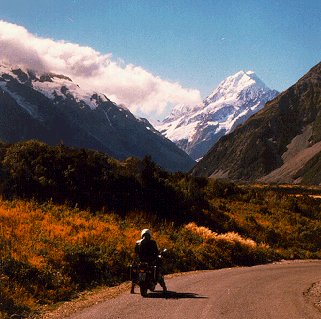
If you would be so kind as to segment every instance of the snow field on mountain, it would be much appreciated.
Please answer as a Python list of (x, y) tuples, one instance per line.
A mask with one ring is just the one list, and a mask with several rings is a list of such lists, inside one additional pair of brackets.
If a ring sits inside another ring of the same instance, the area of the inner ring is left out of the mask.
[[(196, 146), (198, 148), (201, 142), (211, 145), (211, 139), (215, 143), (218, 138), (215, 135), (229, 134), (237, 125), (241, 124), (252, 115), (263, 108), (266, 102), (276, 96), (277, 92), (268, 88), (256, 75), (253, 71), (239, 71), (234, 75), (230, 76), (221, 82), (215, 90), (205, 99), (201, 105), (195, 106), (176, 106), (168, 117), (156, 127), (163, 135), (179, 145), (185, 145), (185, 150), (190, 156)], [(210, 146), (207, 145), (205, 151)]]

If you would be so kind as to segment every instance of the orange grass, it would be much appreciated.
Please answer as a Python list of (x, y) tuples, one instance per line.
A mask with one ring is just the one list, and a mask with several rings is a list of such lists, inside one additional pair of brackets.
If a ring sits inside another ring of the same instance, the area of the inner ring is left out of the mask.
[(0, 303), (0, 315), (17, 313), (28, 314), (38, 310), (41, 304), (52, 303), (73, 297), (77, 291), (97, 285), (111, 285), (124, 280), (128, 280), (128, 267), (132, 259), (135, 242), (140, 238), (140, 230), (147, 227), (152, 228), (153, 236), (157, 241), (159, 248), (168, 248), (168, 258), (164, 268), (168, 272), (202, 269), (210, 269), (241, 264), (251, 264), (268, 260), (270, 253), (269, 246), (255, 243), (252, 239), (244, 238), (235, 232), (220, 234), (214, 233), (210, 229), (191, 223), (185, 226), (176, 227), (169, 223), (159, 223), (141, 213), (130, 213), (124, 220), (113, 214), (96, 214), (50, 203), (40, 204), (18, 200), (12, 201), (0, 201), (0, 274), (3, 278)]

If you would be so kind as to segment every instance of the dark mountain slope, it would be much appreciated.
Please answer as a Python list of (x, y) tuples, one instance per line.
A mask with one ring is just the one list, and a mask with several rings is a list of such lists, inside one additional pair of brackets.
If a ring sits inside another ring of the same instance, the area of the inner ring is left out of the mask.
[(117, 105), (104, 96), (93, 92), (87, 92), (74, 83), (67, 77), (60, 75), (48, 74), (39, 76), (29, 71), (10, 68), (0, 65), (0, 139), (11, 143), (31, 139), (37, 139), (55, 145), (62, 141), (66, 145), (77, 147), (88, 148), (102, 151), (118, 159), (124, 159), (131, 156), (142, 158), (146, 155), (150, 155), (154, 161), (164, 168), (173, 171), (186, 171), (192, 168), (194, 161), (173, 143), (165, 138), (152, 127), (148, 121), (136, 118), (128, 109)]

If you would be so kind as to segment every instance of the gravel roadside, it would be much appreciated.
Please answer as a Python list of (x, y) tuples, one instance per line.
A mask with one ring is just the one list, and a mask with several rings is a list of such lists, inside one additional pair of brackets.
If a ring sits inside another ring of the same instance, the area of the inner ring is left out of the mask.
[(126, 291), (129, 291), (130, 285), (129, 281), (114, 287), (100, 287), (90, 291), (86, 291), (79, 294), (78, 298), (68, 301), (52, 306), (44, 306), (41, 310), (41, 314), (33, 318), (36, 319), (59, 319), (66, 318), (72, 314), (84, 308), (86, 308), (108, 299), (115, 298), (119, 295)]
[(321, 281), (318, 282), (313, 284), (304, 294), (304, 295), (310, 303), (311, 302), (321, 313)]

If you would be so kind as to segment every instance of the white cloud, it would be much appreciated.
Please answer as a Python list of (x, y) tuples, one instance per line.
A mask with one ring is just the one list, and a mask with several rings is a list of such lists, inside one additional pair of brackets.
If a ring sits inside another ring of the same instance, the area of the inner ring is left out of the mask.
[(152, 74), (141, 67), (130, 64), (126, 64), (120, 60), (114, 61), (111, 54), (103, 54), (91, 48), (72, 43), (43, 38), (33, 35), (23, 27), (0, 20), (0, 59), (12, 64), (24, 66), (41, 72), (45, 71), (65, 74), (70, 77), (81, 86), (92, 89), (105, 94), (113, 101), (124, 104), (135, 113), (144, 114), (155, 118), (163, 116), (168, 105), (182, 104), (193, 105), (200, 103), (201, 99), (199, 90), (183, 88), (179, 83), (164, 80)]

